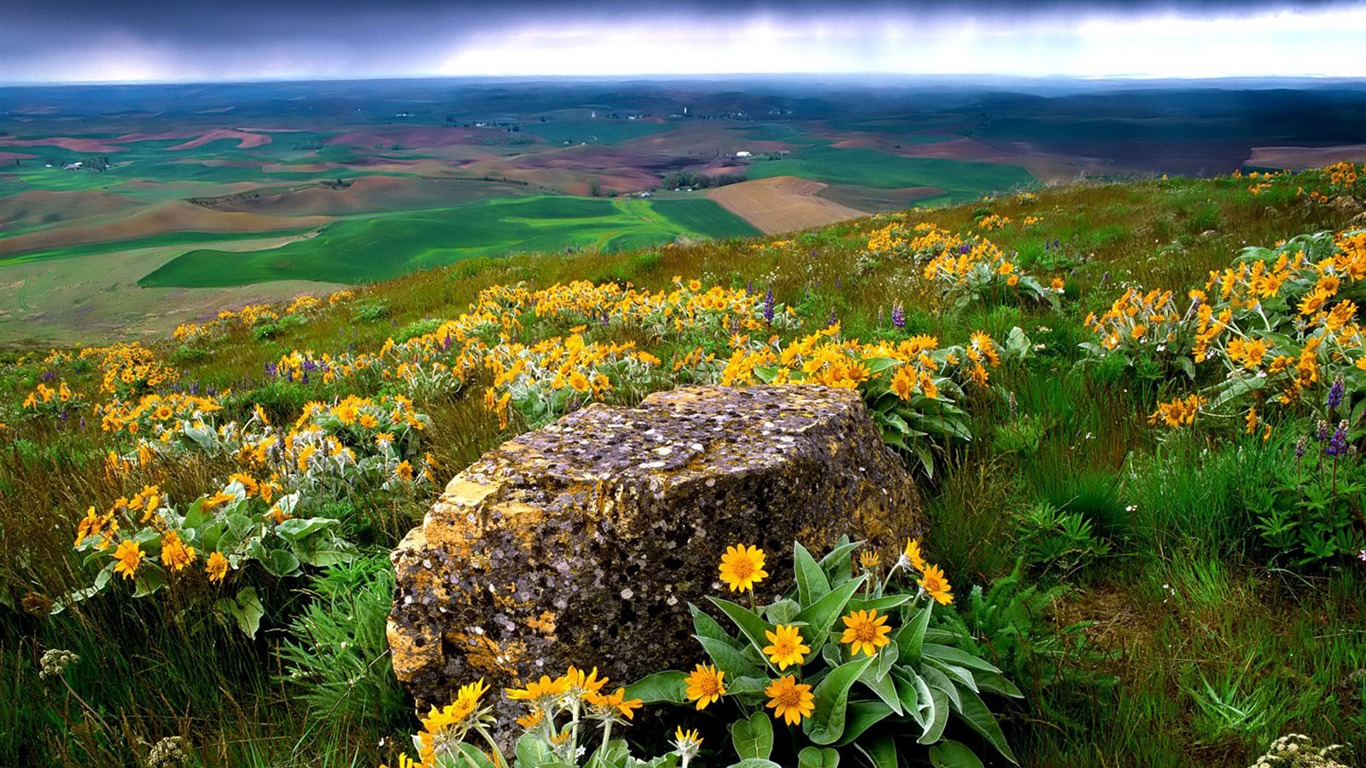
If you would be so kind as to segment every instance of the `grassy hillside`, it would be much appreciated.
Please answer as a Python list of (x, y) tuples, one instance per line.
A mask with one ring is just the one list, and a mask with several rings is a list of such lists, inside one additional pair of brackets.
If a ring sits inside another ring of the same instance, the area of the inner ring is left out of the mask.
[[(0, 765), (138, 765), (173, 736), (194, 766), (394, 766), (419, 726), (392, 675), (382, 635), (393, 579), (385, 554), (418, 520), (447, 479), (494, 445), (593, 400), (624, 404), (683, 382), (753, 383), (777, 375), (859, 388), (922, 486), (928, 518), (927, 558), (943, 566), (956, 600), (935, 613), (934, 630), (964, 633), (963, 648), (999, 666), (1025, 698), (985, 697), (1022, 765), (1242, 768), (1289, 732), (1366, 754), (1366, 565), (1355, 557), (1366, 531), (1362, 420), (1366, 370), (1359, 306), (1366, 298), (1366, 238), (1357, 238), (1366, 167), (1259, 178), (1171, 179), (1064, 187), (854, 221), (786, 237), (644, 247), (655, 228), (743, 235), (737, 224), (694, 202), (522, 198), (436, 212), (418, 227), (352, 220), (265, 256), (196, 252), (196, 275), (288, 275), (294, 260), (319, 260), (349, 277), (393, 274), (353, 254), (378, 247), (434, 268), (326, 297), (233, 310), (152, 344), (10, 354), (0, 377)], [(626, 736), (641, 754), (659, 754), (678, 725), (701, 730), (700, 767), (735, 763), (725, 726), (737, 711), (726, 699), (708, 708), (650, 706)], [(441, 234), (458, 226), (498, 239), (532, 234), (547, 218), (578, 228), (585, 245), (625, 237), (619, 250), (492, 257), (441, 250)], [(367, 469), (323, 466), (308, 439), (335, 458), (346, 446)], [(112, 570), (135, 540), (149, 552), (128, 579)], [(973, 731), (950, 725), (951, 737), (989, 755)], [(924, 752), (903, 744), (902, 765), (930, 765)], [(185, 569), (170, 530), (197, 549)], [(174, 282), (176, 261), (153, 276)]]

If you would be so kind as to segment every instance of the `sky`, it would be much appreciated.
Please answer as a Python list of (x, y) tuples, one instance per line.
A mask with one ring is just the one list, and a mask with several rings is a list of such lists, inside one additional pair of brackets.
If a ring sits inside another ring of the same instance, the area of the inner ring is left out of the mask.
[(0, 85), (63, 82), (196, 82), (284, 79), (514, 75), (656, 75), (784, 73), (922, 75), (992, 75), (1155, 78), (1257, 76), (1366, 77), (1366, 2), (1255, 0), (1251, 2), (1126, 0), (951, 0), (820, 2), (805, 0), (595, 0), (588, 2), (541, 0), (415, 0), (0, 0)]

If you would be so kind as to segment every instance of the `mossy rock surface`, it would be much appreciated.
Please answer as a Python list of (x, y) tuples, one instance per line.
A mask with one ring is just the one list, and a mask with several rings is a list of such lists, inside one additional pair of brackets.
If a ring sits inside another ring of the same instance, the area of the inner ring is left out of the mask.
[(856, 391), (810, 386), (773, 387), (687, 387), (649, 396), (637, 409), (592, 405), (494, 449), (452, 480), (429, 513), (392, 554), (399, 582), (388, 631), (395, 671), (421, 709), (450, 702), (457, 687), (483, 676), (496, 689), (546, 674), (559, 675), (568, 664), (597, 669), (622, 684), (665, 668), (685, 668), (700, 659), (687, 605), (724, 591), (716, 567), (728, 544), (760, 545), (769, 555), (762, 598), (787, 589), (793, 540), (822, 553), (843, 534), (888, 546), (920, 531), (919, 496), (900, 459), (886, 447)]

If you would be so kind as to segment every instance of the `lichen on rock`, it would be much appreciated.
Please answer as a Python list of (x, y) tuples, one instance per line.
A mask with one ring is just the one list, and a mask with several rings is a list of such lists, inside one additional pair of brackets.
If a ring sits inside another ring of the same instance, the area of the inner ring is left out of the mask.
[(539, 674), (559, 675), (568, 664), (592, 667), (622, 683), (664, 668), (685, 666), (700, 657), (687, 607), (720, 590), (716, 566), (727, 545), (746, 542), (766, 549), (773, 577), (760, 586), (765, 595), (786, 589), (793, 539), (821, 552), (844, 534), (890, 546), (920, 531), (918, 493), (899, 459), (884, 444), (857, 391), (814, 386), (687, 387), (648, 396), (636, 409), (594, 404), (492, 450), (451, 481), (420, 527), (409, 532), (392, 556), (399, 582), (388, 631), (395, 671), (422, 708), (448, 703), (458, 685), (483, 675), (492, 686), (512, 685)]

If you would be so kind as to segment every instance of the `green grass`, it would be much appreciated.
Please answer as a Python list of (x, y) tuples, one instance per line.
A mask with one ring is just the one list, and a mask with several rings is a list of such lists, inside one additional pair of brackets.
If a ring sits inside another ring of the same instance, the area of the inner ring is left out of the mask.
[(335, 282), (362, 283), (392, 278), (413, 270), (440, 266), (473, 257), (524, 251), (563, 251), (567, 249), (597, 249), (611, 252), (671, 242), (679, 237), (723, 237), (756, 233), (745, 223), (710, 200), (671, 201), (615, 200), (557, 196), (543, 196), (517, 199), (496, 199), (444, 209), (347, 219), (326, 227), (319, 235), (274, 249), (243, 254), (209, 250), (191, 250), (143, 278), (138, 284), (151, 287), (187, 286), (196, 287), (239, 285), (282, 279), (324, 279)]
[(1006, 192), (1035, 186), (1037, 182), (1029, 172), (1018, 166), (929, 158), (908, 158), (869, 149), (840, 149), (828, 147), (813, 147), (797, 151), (785, 159), (756, 161), (750, 165), (750, 177), (757, 178), (789, 175), (821, 181), (888, 189), (922, 186), (943, 189), (945, 194), (926, 202), (965, 202), (993, 192)]
[[(196, 279), (322, 268), (328, 276), (377, 270), (374, 254), (392, 255), (404, 270), (458, 257), (459, 263), (366, 286), (356, 302), (262, 340), (242, 331), (182, 354), (170, 343), (158, 344), (191, 381), (234, 389), (233, 409), (260, 403), (275, 421), (288, 421), (310, 400), (336, 397), (345, 387), (263, 383), (262, 365), (293, 349), (365, 352), (463, 311), (482, 287), (524, 281), (537, 286), (583, 278), (629, 281), (646, 290), (667, 290), (673, 275), (740, 288), (750, 282), (808, 313), (794, 337), (819, 329), (834, 309), (849, 336), (894, 338), (923, 331), (955, 344), (980, 327), (999, 337), (1017, 324), (1039, 345), (1026, 362), (992, 370), (991, 389), (966, 398), (975, 440), (945, 446), (934, 479), (921, 478), (927, 551), (955, 583), (955, 608), (967, 612), (974, 584), (988, 586), (1014, 569), (1020, 512), (1044, 501), (1089, 518), (1114, 553), (1075, 574), (1024, 570), (1025, 585), (1060, 589), (1033, 622), (997, 629), (1014, 635), (978, 638), (987, 649), (1017, 643), (1028, 699), (1008, 709), (1007, 734), (1026, 767), (1244, 768), (1280, 733), (1307, 732), (1320, 744), (1342, 742), (1366, 751), (1366, 576), (1358, 562), (1306, 573), (1273, 566), (1250, 533), (1242, 491), (1257, 485), (1304, 425), (1284, 423), (1265, 445), (1227, 424), (1176, 437), (1149, 427), (1146, 418), (1166, 383), (1119, 366), (1078, 365), (1086, 312), (1109, 305), (1125, 281), (1181, 289), (1197, 285), (1247, 243), (1271, 243), (1299, 232), (1344, 228), (1351, 213), (1282, 196), (1250, 197), (1245, 180), (1173, 180), (1042, 189), (1032, 204), (1005, 198), (911, 215), (951, 229), (966, 229), (983, 206), (1017, 221), (991, 238), (1042, 276), (1064, 275), (1070, 288), (1059, 310), (998, 300), (955, 313), (939, 311), (916, 290), (915, 265), (897, 259), (856, 268), (872, 222), (851, 222), (796, 235), (788, 248), (755, 249), (752, 242), (717, 240), (635, 252), (629, 249), (681, 236), (748, 234), (702, 200), (618, 200), (548, 197), (493, 201), (413, 214), (357, 217), (287, 251), (205, 255), (206, 262), (177, 267)], [(322, 721), (301, 696), (308, 686), (283, 681), (285, 631), (296, 619), (347, 630), (346, 602), (323, 601), (316, 583), (258, 583), (271, 606), (270, 625), (254, 643), (209, 620), (201, 603), (140, 601), (110, 593), (58, 618), (38, 618), (21, 610), (24, 595), (56, 595), (84, 584), (90, 575), (71, 553), (71, 529), (89, 504), (107, 504), (133, 481), (104, 474), (98, 419), (66, 424), (17, 417), (15, 407), (46, 367), (0, 364), (0, 419), (10, 424), (0, 462), (0, 764), (136, 766), (150, 744), (167, 735), (189, 735), (197, 766), (368, 766), (396, 760), (395, 742), (417, 726), (413, 718), (352, 712)], [(434, 418), (429, 438), (444, 473), (451, 475), (509, 436), (479, 402), (482, 384), (418, 403)], [(432, 499), (368, 506), (363, 531), (377, 563)], [(64, 684), (37, 679), (37, 659), (48, 648), (71, 648), (83, 658)], [(220, 466), (170, 468), (166, 487), (181, 496), (224, 473)], [(896, 300), (907, 303), (907, 330), (891, 330), (885, 315)], [(95, 374), (72, 367), (61, 371), (79, 390), (94, 390)], [(1037, 440), (995, 440), (1024, 422)], [(437, 242), (468, 235), (476, 244), (465, 254)], [(601, 336), (650, 346), (643, 333)], [(1044, 218), (1030, 230), (1017, 226), (1025, 214)], [(71, 260), (94, 272), (98, 255)], [(548, 252), (491, 255), (536, 246)], [(566, 256), (566, 242), (588, 247)], [(283, 253), (299, 265), (269, 261)]]

